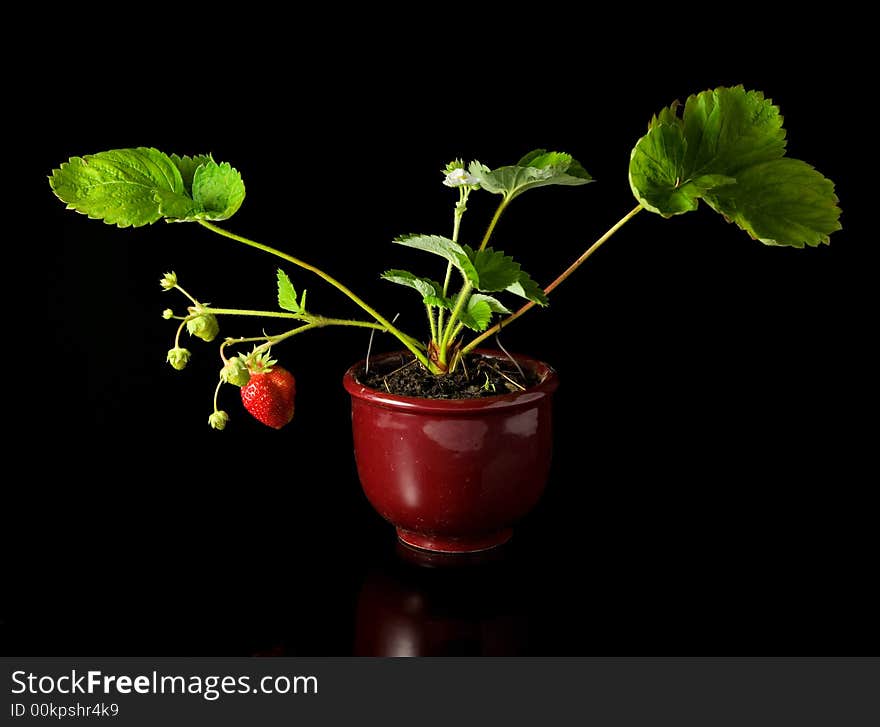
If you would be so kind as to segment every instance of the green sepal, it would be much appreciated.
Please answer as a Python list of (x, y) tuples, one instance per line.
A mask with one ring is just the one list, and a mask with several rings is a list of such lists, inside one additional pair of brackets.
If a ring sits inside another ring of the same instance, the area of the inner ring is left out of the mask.
[(255, 346), (253, 351), (249, 354), (245, 355), (243, 359), (249, 371), (250, 375), (268, 373), (278, 361), (270, 357), (270, 351), (266, 350), (260, 351), (258, 346)]
[(168, 291), (173, 289), (177, 286), (178, 282), (177, 275), (173, 270), (164, 274), (160, 281), (160, 286), (163, 291)]

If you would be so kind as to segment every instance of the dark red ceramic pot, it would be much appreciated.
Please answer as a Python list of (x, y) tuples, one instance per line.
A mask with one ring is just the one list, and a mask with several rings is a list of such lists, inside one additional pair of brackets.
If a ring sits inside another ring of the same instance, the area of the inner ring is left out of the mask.
[[(354, 451), (359, 475), (365, 494), (375, 509), (397, 528), (398, 537), (407, 545), (438, 552), (475, 552), (502, 544), (512, 536), (512, 525), (534, 507), (546, 486), (552, 451), (552, 395), (558, 385), (557, 373), (548, 365), (524, 356), (516, 356), (519, 365), (536, 373), (540, 383), (523, 392), (464, 400), (436, 400), (398, 396), (364, 386), (356, 379), (365, 364), (361, 361), (346, 372), (343, 384), (351, 396)], [(400, 353), (371, 358), (371, 367), (381, 367), (385, 361), (400, 360)], [(483, 355), (507, 359), (502, 353), (482, 351)]]

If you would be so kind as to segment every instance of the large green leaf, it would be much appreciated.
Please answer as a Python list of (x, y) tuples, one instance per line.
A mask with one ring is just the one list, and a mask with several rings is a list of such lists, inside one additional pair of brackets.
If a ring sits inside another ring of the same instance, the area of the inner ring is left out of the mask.
[(740, 170), (762, 162), (783, 157), (786, 148), (785, 133), (778, 108), (759, 91), (747, 91), (741, 86), (708, 91), (689, 97), (684, 108), (682, 126), (688, 146), (685, 164), (692, 177), (710, 174), (733, 176)]
[(768, 244), (802, 246), (829, 242), (830, 233), (840, 228), (838, 200), (834, 192), (834, 185), (806, 163), (784, 158), (786, 142), (779, 109), (761, 93), (738, 86), (706, 91), (688, 98), (680, 118), (677, 103), (664, 109), (652, 119), (648, 133), (639, 140), (632, 151), (629, 174), (632, 191), (644, 208), (667, 217), (695, 210), (702, 199), (755, 238)]
[(514, 165), (504, 166), (493, 170), (477, 161), (472, 162), (469, 166), (469, 172), (477, 178), (482, 188), (490, 192), (503, 195), (508, 202), (529, 189), (552, 185), (578, 186), (594, 181), (580, 164), (568, 154), (560, 152), (549, 152), (543, 149), (537, 149), (527, 154)]
[(216, 164), (210, 156), (184, 157), (165, 154), (153, 148), (140, 147), (129, 149), (118, 149), (72, 158), (53, 171), (49, 179), (52, 190), (67, 206), (89, 216), (121, 227), (142, 226), (164, 218), (168, 221), (219, 220), (227, 219), (238, 210), (245, 196), (245, 189), (239, 173), (227, 163)]
[(187, 194), (180, 171), (168, 156), (152, 148), (140, 148), (112, 150), (70, 159), (52, 172), (50, 185), (54, 193), (71, 209), (119, 227), (140, 226), (153, 223), (169, 213), (179, 217), (191, 214), (197, 206)]
[(717, 189), (705, 198), (708, 204), (743, 228), (754, 238), (771, 245), (785, 244), (800, 247), (807, 245), (814, 246), (829, 242), (829, 235), (840, 228), (839, 213), (833, 183), (805, 162), (796, 159), (782, 158), (755, 165), (740, 172), (735, 187)]

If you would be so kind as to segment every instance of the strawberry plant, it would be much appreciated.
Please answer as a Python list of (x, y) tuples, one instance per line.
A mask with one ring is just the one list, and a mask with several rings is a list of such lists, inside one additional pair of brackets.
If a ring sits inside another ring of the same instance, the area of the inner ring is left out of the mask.
[[(701, 202), (763, 244), (802, 247), (829, 243), (829, 235), (840, 228), (838, 200), (832, 183), (806, 162), (786, 156), (786, 136), (779, 108), (761, 93), (740, 87), (721, 87), (690, 96), (682, 107), (677, 101), (655, 114), (630, 154), (629, 182), (637, 204), (543, 288), (510, 255), (490, 245), (498, 221), (512, 202), (529, 190), (551, 186), (582, 186), (594, 181), (581, 164), (567, 153), (537, 149), (509, 165), (492, 168), (478, 161), (453, 160), (443, 171), (443, 184), (455, 191), (451, 234), (403, 234), (392, 242), (431, 254), (434, 265), (424, 271), (386, 270), (381, 278), (414, 291), (424, 309), (427, 335), (419, 337), (403, 331), (334, 276), (294, 254), (263, 244), (217, 224), (233, 216), (245, 199), (245, 187), (238, 170), (209, 156), (179, 156), (144, 147), (100, 152), (70, 159), (52, 172), (49, 181), (54, 194), (72, 210), (123, 228), (147, 225), (158, 221), (195, 223), (206, 230), (278, 258), (289, 268), (276, 270), (278, 310), (221, 307), (201, 302), (181, 287), (174, 272), (161, 278), (161, 288), (184, 295), (186, 310), (165, 309), (163, 317), (180, 322), (167, 362), (177, 370), (186, 367), (192, 352), (181, 344), (182, 331), (209, 343), (220, 333), (219, 319), (262, 318), (292, 326), (274, 333), (225, 337), (219, 346), (220, 369), (210, 426), (223, 430), (229, 418), (217, 401), (223, 383), (240, 387), (243, 406), (261, 422), (278, 429), (293, 417), (295, 388), (293, 376), (269, 358), (272, 347), (310, 330), (330, 326), (368, 328), (393, 336), (432, 376), (443, 377), (455, 372), (476, 347), (535, 306), (547, 306), (550, 294), (619, 229), (643, 210), (668, 218), (697, 210)], [(345, 295), (365, 313), (365, 319), (343, 319), (317, 314), (307, 304), (305, 291), (298, 293), (288, 271), (293, 267), (309, 272)], [(478, 192), (499, 196), (498, 206), (481, 234), (461, 233), (470, 195)], [(235, 347), (255, 344), (247, 354)]]

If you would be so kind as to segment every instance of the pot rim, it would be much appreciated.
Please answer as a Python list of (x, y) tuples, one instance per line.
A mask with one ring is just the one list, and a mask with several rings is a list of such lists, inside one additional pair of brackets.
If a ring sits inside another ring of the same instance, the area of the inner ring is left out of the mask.
[[(559, 387), (558, 374), (551, 366), (537, 359), (522, 354), (512, 353), (512, 357), (520, 364), (537, 373), (541, 378), (540, 382), (524, 391), (467, 399), (435, 399), (397, 395), (371, 388), (357, 381), (354, 374), (365, 366), (365, 358), (349, 368), (343, 378), (343, 386), (351, 396), (385, 408), (415, 412), (439, 413), (443, 412), (464, 414), (470, 412), (481, 412), (494, 409), (508, 409), (519, 406), (528, 405), (551, 395)], [(508, 359), (507, 355), (498, 350), (477, 348), (472, 352), (494, 358)], [(407, 353), (406, 351), (394, 351), (371, 357), (371, 361), (378, 362)]]

